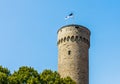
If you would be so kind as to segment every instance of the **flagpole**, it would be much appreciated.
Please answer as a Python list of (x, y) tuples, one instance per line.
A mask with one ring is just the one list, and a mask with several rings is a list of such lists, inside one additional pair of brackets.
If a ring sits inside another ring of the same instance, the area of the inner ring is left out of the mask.
[(75, 16), (73, 16), (73, 24), (75, 24)]
[(74, 17), (73, 13), (70, 13), (69, 15), (65, 17), (65, 22), (67, 25), (67, 20), (71, 18), (73, 24), (74, 22)]
[(65, 20), (65, 24), (67, 25), (67, 20)]

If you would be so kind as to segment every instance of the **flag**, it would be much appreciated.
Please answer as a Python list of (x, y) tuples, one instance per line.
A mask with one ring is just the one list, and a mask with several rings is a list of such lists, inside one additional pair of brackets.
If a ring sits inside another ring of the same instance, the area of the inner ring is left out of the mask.
[(73, 17), (73, 13), (70, 13), (69, 15), (65, 17), (65, 21), (66, 20)]

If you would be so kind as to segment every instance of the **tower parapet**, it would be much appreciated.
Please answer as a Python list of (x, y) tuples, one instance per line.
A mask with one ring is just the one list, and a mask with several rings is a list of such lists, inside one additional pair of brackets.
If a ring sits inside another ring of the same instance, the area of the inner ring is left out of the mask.
[(89, 60), (88, 53), (90, 45), (90, 33), (89, 29), (83, 26), (74, 24), (70, 24), (72, 25), (67, 25), (60, 28), (57, 33), (58, 33), (58, 42), (57, 40), (58, 48), (58, 71), (62, 78), (63, 76), (63, 78), (69, 76), (74, 80), (75, 80), (77, 84), (88, 84), (89, 82), (89, 66), (88, 61), (89, 63), (88, 58)]

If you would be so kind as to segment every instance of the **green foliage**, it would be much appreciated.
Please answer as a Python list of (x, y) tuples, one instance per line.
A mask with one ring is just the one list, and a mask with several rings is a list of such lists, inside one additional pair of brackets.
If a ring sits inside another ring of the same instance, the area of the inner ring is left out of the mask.
[(38, 79), (40, 78), (30, 78), (29, 80), (28, 78), (27, 84), (41, 84), (40, 80)]
[(70, 77), (62, 78), (60, 76), (56, 71), (54, 72), (50, 70), (44, 70), (40, 75), (40, 79), (42, 80), (42, 84), (76, 84)]
[(9, 78), (10, 83), (12, 84), (15, 83), (13, 84), (17, 83), (17, 84), (21, 83), (19, 84), (24, 83), (22, 84), (26, 83), (25, 84), (29, 81), (30, 83), (30, 78), (32, 81), (35, 77), (37, 79), (38, 78), (39, 80), (39, 75), (37, 71), (30, 67), (24, 66), (22, 67), (20, 67), (19, 70), (14, 72)]
[(9, 75), (8, 80), (9, 84), (20, 84), (20, 81), (18, 77), (16, 76), (12, 76), (14, 75), (10, 76)]
[(67, 84), (76, 84), (70, 77), (66, 77), (65, 79), (64, 77), (64, 83)]
[(7, 84), (8, 83), (8, 79), (6, 74), (2, 72), (0, 72), (0, 84)]
[(0, 66), (0, 84), (76, 84), (70, 77), (62, 78), (60, 76), (56, 71), (46, 70), (45, 70), (41, 73), (39, 74), (36, 69), (35, 71), (34, 68), (25, 66), (20, 67), (18, 71), (14, 71), (13, 75), (12, 73), (11, 75), (10, 72), (7, 68), (2, 68), (4, 67)]
[(1, 66), (0, 67), (0, 72), (5, 73), (8, 77), (10, 75), (10, 71), (8, 69)]
[(40, 74), (40, 78), (43, 84), (55, 84), (53, 83), (57, 84), (58, 80), (60, 80), (60, 76), (56, 71), (54, 72), (50, 70), (45, 70)]
[(0, 84), (7, 84), (8, 82), (8, 76), (10, 76), (10, 71), (8, 69), (1, 66), (0, 67)]

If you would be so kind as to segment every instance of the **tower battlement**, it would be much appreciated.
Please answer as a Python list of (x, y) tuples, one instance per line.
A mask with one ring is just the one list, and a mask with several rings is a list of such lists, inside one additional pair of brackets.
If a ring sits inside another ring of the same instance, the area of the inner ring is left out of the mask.
[(88, 84), (89, 78), (88, 79), (89, 75), (89, 71), (88, 56), (88, 51), (90, 50), (88, 50), (90, 46), (90, 33), (89, 29), (83, 26), (74, 24), (70, 24), (72, 25), (67, 25), (60, 28), (57, 33), (58, 33), (58, 38), (57, 42), (58, 46), (58, 71), (62, 78), (63, 76), (63, 78), (69, 76), (74, 80), (75, 80), (77, 84)]

